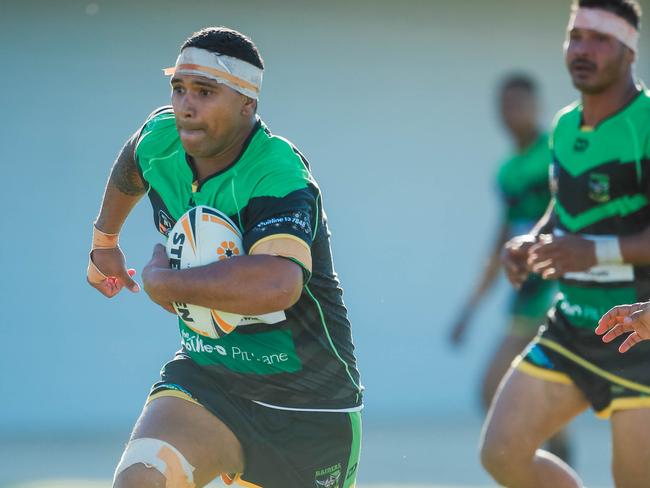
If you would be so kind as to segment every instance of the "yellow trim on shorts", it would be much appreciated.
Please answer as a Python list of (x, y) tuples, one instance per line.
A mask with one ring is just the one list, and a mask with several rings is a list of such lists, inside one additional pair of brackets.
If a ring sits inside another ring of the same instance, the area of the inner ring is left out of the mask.
[(145, 405), (148, 404), (154, 400), (163, 397), (173, 397), (181, 399), (197, 405), (202, 406), (200, 403), (190, 396), (182, 391), (170, 389), (166, 389), (155, 393), (149, 396), (146, 401)]
[(550, 382), (568, 385), (574, 384), (573, 382), (567, 374), (542, 368), (532, 364), (529, 362), (522, 359), (517, 364), (512, 366), (517, 370), (534, 377)]
[(264, 488), (260, 485), (257, 485), (247, 481), (241, 479), (241, 474), (237, 474), (237, 475), (234, 480), (236, 483), (247, 488)]
[(538, 338), (538, 343), (555, 351), (595, 374), (611, 382), (625, 387), (626, 388), (643, 393), (650, 394), (650, 387), (621, 377), (613, 374), (595, 365), (565, 348), (559, 344), (544, 338)]
[(644, 408), (650, 408), (650, 397), (627, 397), (623, 398), (617, 398), (611, 401), (608, 407), (600, 411), (595, 412), (595, 415), (599, 418), (604, 419), (608, 419), (614, 411)]

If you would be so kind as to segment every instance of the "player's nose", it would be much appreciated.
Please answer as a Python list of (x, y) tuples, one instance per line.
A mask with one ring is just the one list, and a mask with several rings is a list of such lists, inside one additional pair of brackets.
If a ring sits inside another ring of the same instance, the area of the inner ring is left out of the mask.
[(182, 118), (196, 118), (196, 107), (194, 102), (191, 97), (186, 95), (182, 97), (179, 101), (178, 108), (178, 112)]

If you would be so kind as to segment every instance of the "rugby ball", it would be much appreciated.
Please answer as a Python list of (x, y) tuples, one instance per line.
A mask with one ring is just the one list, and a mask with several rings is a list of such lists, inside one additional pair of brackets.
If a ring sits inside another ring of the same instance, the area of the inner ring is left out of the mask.
[[(243, 254), (242, 236), (236, 225), (225, 215), (216, 209), (205, 206), (198, 206), (189, 210), (178, 220), (169, 233), (166, 250), (171, 269), (185, 269), (209, 264), (221, 260), (232, 258)], [(174, 309), (186, 326), (198, 334), (212, 338), (218, 338), (230, 333), (242, 322), (243, 315), (221, 311), (191, 304), (173, 303)]]

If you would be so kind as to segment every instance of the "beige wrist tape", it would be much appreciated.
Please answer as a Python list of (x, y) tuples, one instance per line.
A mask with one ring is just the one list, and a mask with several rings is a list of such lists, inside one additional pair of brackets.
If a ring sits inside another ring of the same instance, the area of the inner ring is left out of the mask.
[(102, 273), (92, 261), (92, 250), (111, 249), (118, 247), (119, 234), (108, 234), (98, 229), (94, 223), (93, 225), (93, 233), (91, 250), (89, 256), (89, 261), (87, 271), (87, 279), (92, 284), (98, 284), (104, 281), (108, 277)]
[(118, 247), (119, 234), (109, 234), (102, 231), (97, 228), (95, 223), (93, 225), (93, 229), (92, 246), (91, 250), (100, 249), (110, 249)]

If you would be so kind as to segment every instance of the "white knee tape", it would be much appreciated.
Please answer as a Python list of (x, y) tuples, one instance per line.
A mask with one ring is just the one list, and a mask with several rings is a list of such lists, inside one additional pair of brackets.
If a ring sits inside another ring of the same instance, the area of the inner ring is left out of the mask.
[(174, 446), (162, 440), (151, 438), (139, 438), (130, 441), (127, 446), (116, 469), (114, 476), (114, 481), (121, 472), (133, 465), (141, 463), (147, 467), (155, 469), (165, 476), (168, 488), (194, 488), (193, 472), (195, 468), (186, 459)]

